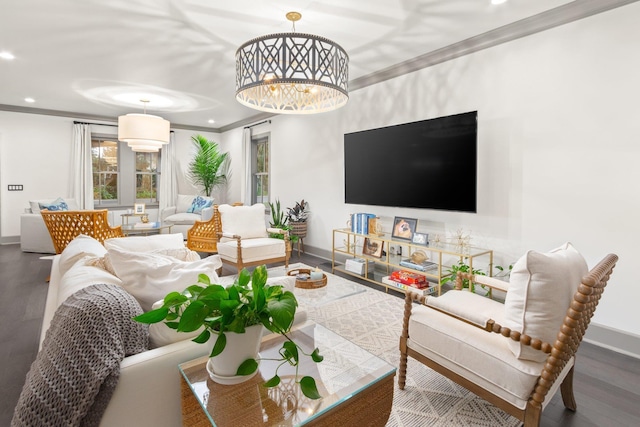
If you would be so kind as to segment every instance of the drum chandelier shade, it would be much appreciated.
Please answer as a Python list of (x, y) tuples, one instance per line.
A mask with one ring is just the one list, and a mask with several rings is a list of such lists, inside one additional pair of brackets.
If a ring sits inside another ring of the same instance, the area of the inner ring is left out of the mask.
[(164, 145), (169, 143), (170, 139), (170, 122), (158, 116), (146, 114), (146, 103), (145, 106), (145, 114), (137, 114), (133, 113), (118, 117), (118, 139), (127, 143), (132, 150), (136, 152), (157, 152)]
[(348, 100), (348, 67), (349, 57), (344, 49), (332, 41), (323, 37), (295, 32), (295, 22), (302, 16), (296, 12), (289, 12), (286, 17), (294, 24), (293, 33), (282, 33), (263, 36), (251, 40), (240, 46), (236, 52), (236, 99), (244, 105), (261, 111), (284, 114), (311, 114), (329, 111), (342, 107)]

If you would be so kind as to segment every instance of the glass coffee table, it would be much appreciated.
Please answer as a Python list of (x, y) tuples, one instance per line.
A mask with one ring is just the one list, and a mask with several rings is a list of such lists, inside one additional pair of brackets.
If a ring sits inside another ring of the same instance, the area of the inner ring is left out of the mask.
[(170, 233), (171, 231), (172, 225), (163, 225), (157, 221), (152, 223), (145, 223), (125, 224), (121, 225), (121, 229), (126, 236), (133, 235), (143, 235), (158, 234), (162, 232), (162, 230), (169, 230), (166, 232)]
[[(310, 375), (314, 378), (322, 398), (314, 401), (304, 396), (295, 380), (295, 368), (287, 365), (280, 368), (278, 374), (282, 380), (279, 386), (265, 389), (263, 382), (272, 377), (279, 361), (261, 360), (258, 374), (246, 382), (235, 385), (220, 385), (210, 379), (206, 369), (207, 356), (178, 365), (182, 376), (182, 402), (183, 426), (211, 425), (220, 427), (255, 426), (352, 425), (383, 426), (387, 423), (391, 410), (396, 368), (388, 363), (320, 325), (309, 321), (292, 330), (291, 336), (308, 354), (317, 346), (325, 359), (320, 363), (314, 363), (308, 356), (301, 356), (298, 376)], [(277, 358), (283, 340), (281, 336), (273, 334), (263, 338), (259, 357), (264, 359)]]

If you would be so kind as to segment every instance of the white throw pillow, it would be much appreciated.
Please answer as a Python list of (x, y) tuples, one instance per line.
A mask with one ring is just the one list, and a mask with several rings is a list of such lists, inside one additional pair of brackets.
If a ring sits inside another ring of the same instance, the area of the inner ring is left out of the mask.
[(221, 218), (223, 232), (238, 235), (245, 239), (252, 238), (269, 237), (266, 230), (265, 213), (265, 208), (263, 204), (255, 204), (251, 206), (233, 206), (225, 204), (218, 207)]
[[(57, 198), (47, 199), (30, 200), (29, 202), (31, 213), (35, 213), (39, 214), (41, 210), (40, 208), (40, 204), (48, 205), (53, 203)], [(76, 202), (73, 198), (66, 197), (61, 199), (67, 204), (67, 209), (71, 211), (79, 210), (78, 204)]]
[(176, 233), (172, 234), (161, 234), (146, 236), (133, 236), (121, 238), (114, 238), (105, 240), (104, 245), (107, 250), (114, 249), (118, 249), (123, 251), (138, 252), (150, 252), (156, 250), (181, 248), (185, 247), (184, 242), (184, 236), (180, 233)]
[(59, 305), (63, 302), (70, 296), (76, 292), (89, 286), (95, 284), (113, 284), (121, 286), (123, 282), (115, 276), (102, 269), (82, 263), (77, 263), (62, 276), (60, 280), (60, 286), (57, 295), (57, 304)]
[(191, 206), (193, 201), (196, 196), (192, 195), (184, 195), (178, 194), (176, 201), (176, 213), (186, 213)]
[[(553, 344), (573, 297), (582, 279), (588, 272), (588, 267), (584, 258), (569, 242), (547, 253), (529, 251), (515, 263), (510, 276), (510, 282), (505, 301), (505, 317), (504, 326), (548, 343)], [(509, 339), (509, 346), (514, 355), (520, 359), (542, 362), (548, 355)]]
[(121, 250), (117, 248), (109, 248), (108, 255), (114, 270), (123, 283), (123, 287), (137, 299), (144, 311), (149, 311), (153, 303), (165, 297), (169, 292), (176, 291), (180, 292), (189, 286), (197, 283), (199, 274), (207, 274), (212, 282), (218, 281), (216, 270), (223, 266), (218, 255), (213, 255), (200, 260), (191, 262), (178, 260), (170, 256), (156, 253), (144, 252), (132, 252)]
[(103, 245), (97, 240), (92, 237), (86, 235), (80, 234), (73, 239), (66, 247), (60, 255), (59, 262), (60, 275), (63, 275), (79, 261), (89, 257), (102, 257), (108, 252)]
[[(190, 250), (189, 248), (183, 247), (182, 248), (158, 249), (149, 253), (155, 253), (170, 256), (177, 259), (177, 260), (190, 262), (200, 260), (201, 258), (198, 252)], [(85, 258), (85, 265), (95, 266), (104, 270), (115, 276), (116, 273), (111, 263), (111, 259), (108, 253), (101, 257), (95, 257)]]

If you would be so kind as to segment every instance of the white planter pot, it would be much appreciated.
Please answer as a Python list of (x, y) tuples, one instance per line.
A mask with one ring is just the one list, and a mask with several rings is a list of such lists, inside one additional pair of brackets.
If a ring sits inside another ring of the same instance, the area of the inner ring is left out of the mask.
[(239, 366), (246, 360), (251, 358), (257, 359), (263, 331), (263, 326), (259, 324), (247, 328), (244, 334), (239, 334), (232, 332), (225, 332), (227, 342), (224, 350), (217, 356), (209, 359), (207, 365), (207, 369), (213, 381), (222, 384), (237, 384), (251, 379), (258, 371), (257, 369), (252, 375), (236, 375)]

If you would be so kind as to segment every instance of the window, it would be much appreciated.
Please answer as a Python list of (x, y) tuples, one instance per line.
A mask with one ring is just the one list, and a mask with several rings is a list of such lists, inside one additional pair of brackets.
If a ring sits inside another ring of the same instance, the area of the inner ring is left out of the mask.
[(266, 205), (269, 203), (269, 169), (270, 165), (269, 158), (270, 153), (269, 144), (269, 135), (264, 134), (253, 137), (251, 141), (252, 145), (252, 203), (262, 203)]
[(159, 179), (159, 172), (160, 153), (140, 153), (134, 152), (124, 143), (119, 142), (115, 136), (101, 136), (93, 135), (92, 142), (93, 183), (94, 191), (94, 207), (108, 207), (131, 206), (135, 203), (144, 203), (151, 206), (157, 204), (157, 199)]

